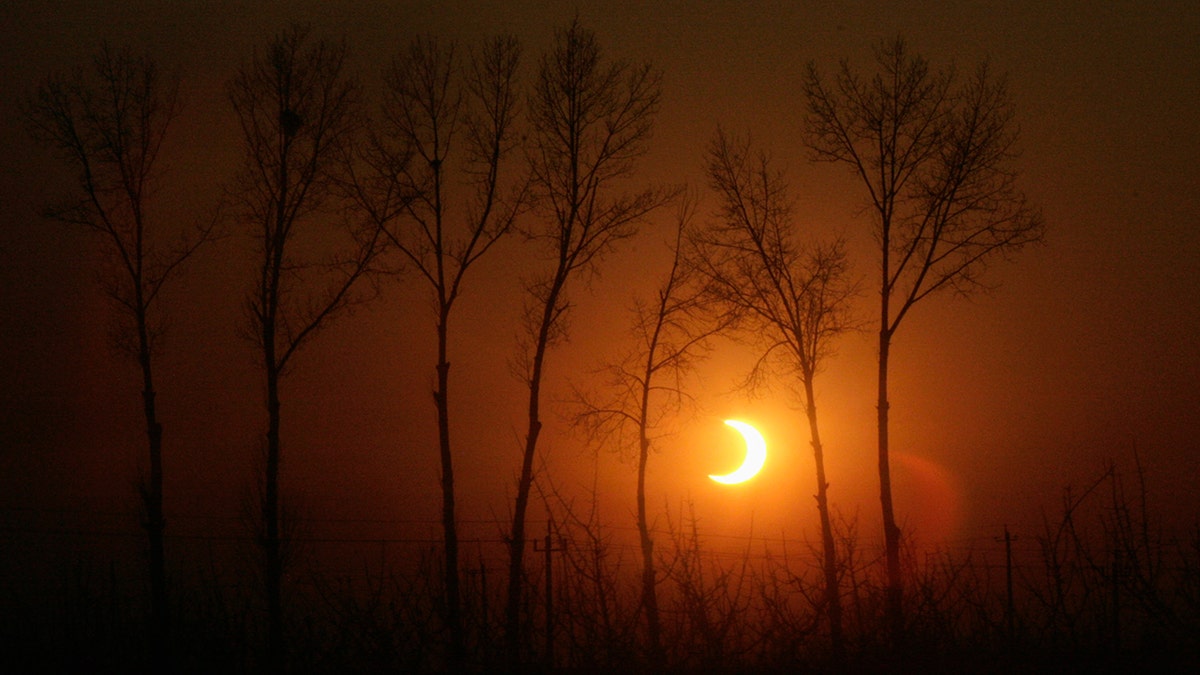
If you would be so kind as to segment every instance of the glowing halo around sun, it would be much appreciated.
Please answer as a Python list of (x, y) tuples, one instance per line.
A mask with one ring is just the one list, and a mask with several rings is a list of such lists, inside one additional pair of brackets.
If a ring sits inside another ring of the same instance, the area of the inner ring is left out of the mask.
[(759, 431), (749, 424), (736, 420), (725, 420), (725, 424), (737, 430), (744, 439), (746, 446), (746, 453), (744, 461), (737, 469), (730, 473), (722, 475), (711, 474), (707, 476), (714, 481), (729, 485), (741, 483), (753, 478), (762, 468), (765, 463), (767, 456), (765, 440)]

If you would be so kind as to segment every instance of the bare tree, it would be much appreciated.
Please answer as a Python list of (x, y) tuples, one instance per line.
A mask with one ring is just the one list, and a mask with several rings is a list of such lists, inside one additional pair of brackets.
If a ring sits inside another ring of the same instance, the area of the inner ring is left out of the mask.
[(594, 439), (619, 451), (633, 448), (637, 471), (636, 492), (636, 516), (642, 560), (641, 607), (646, 620), (649, 657), (652, 665), (660, 669), (666, 664), (657, 590), (658, 579), (654, 561), (654, 546), (646, 504), (646, 473), (651, 450), (656, 440), (669, 433), (671, 420), (679, 414), (688, 400), (683, 381), (697, 361), (708, 351), (708, 339), (725, 328), (724, 323), (710, 320), (703, 284), (693, 261), (685, 253), (686, 234), (694, 214), (694, 200), (685, 199), (680, 202), (669, 270), (651, 303), (637, 302), (633, 308), (633, 347), (620, 359), (604, 368), (605, 381), (601, 392), (576, 392), (581, 407), (575, 422)]
[(170, 622), (164, 542), (163, 477), (163, 429), (158, 417), (154, 365), (162, 337), (164, 317), (158, 302), (162, 288), (178, 268), (212, 234), (211, 224), (166, 243), (167, 227), (151, 215), (151, 205), (161, 174), (157, 161), (170, 124), (179, 112), (176, 79), (163, 80), (153, 59), (103, 44), (94, 57), (91, 70), (79, 69), (69, 76), (57, 75), (46, 79), (22, 107), (34, 139), (53, 150), (76, 171), (78, 199), (47, 210), (48, 217), (96, 232), (107, 266), (105, 289), (122, 317), (114, 337), (118, 351), (133, 358), (141, 369), (142, 403), (149, 449), (149, 477), (141, 480), (140, 489), (148, 538), (152, 608), (150, 620), (154, 667), (166, 670)]
[(817, 478), (816, 500), (821, 527), (825, 584), (824, 601), (835, 658), (841, 659), (843, 647), (838, 561), (830, 514), (823, 445), (818, 426), (815, 381), (834, 339), (850, 328), (849, 302), (855, 291), (848, 279), (848, 268), (842, 241), (801, 243), (792, 215), (794, 206), (784, 174), (772, 168), (766, 153), (753, 153), (749, 140), (732, 139), (719, 129), (709, 145), (705, 164), (711, 187), (719, 195), (719, 216), (700, 238), (701, 257), (713, 296), (763, 350), (748, 381), (754, 385), (775, 371), (799, 378), (797, 389), (806, 413)]
[(386, 72), (386, 100), (382, 108), (382, 128), (362, 157), (365, 169), (350, 182), (355, 200), (430, 289), (436, 318), (437, 382), (433, 395), (437, 417), (441, 473), (446, 616), (452, 657), (460, 661), (465, 655), (460, 593), (454, 478), (450, 425), (448, 336), (451, 312), (462, 291), (468, 270), (508, 231), (525, 204), (528, 183), (522, 172), (515, 172), (511, 160), (517, 145), (515, 130), (518, 104), (517, 73), (521, 46), (514, 37), (497, 37), (481, 45), (464, 64), (456, 55), (455, 46), (427, 38), (415, 39)]
[(653, 188), (627, 194), (613, 184), (630, 175), (636, 159), (645, 152), (660, 97), (660, 76), (649, 66), (605, 61), (594, 33), (575, 22), (557, 33), (552, 50), (541, 59), (539, 73), (528, 105), (531, 123), (530, 156), (534, 205), (542, 224), (525, 232), (532, 241), (544, 246), (551, 259), (551, 270), (529, 282), (522, 351), (517, 367), (529, 390), (528, 424), (509, 541), (510, 555), (505, 621), (506, 645), (511, 667), (519, 663), (521, 595), (526, 516), (538, 439), (541, 430), (540, 395), (547, 350), (566, 336), (566, 316), (570, 307), (567, 291), (569, 281), (589, 271), (618, 242), (633, 235), (642, 219), (671, 196)]
[(280, 479), (281, 457), (281, 413), (280, 384), (298, 350), (363, 297), (359, 282), (370, 275), (381, 246), (378, 227), (356, 225), (337, 210), (337, 171), (356, 130), (359, 86), (347, 72), (345, 43), (312, 38), (307, 27), (293, 26), (279, 33), (263, 52), (257, 52), (229, 84), (228, 93), (242, 130), (246, 162), (231, 191), (241, 210), (239, 218), (257, 241), (257, 275), (248, 299), (251, 337), (260, 351), (265, 379), (267, 417), (261, 510), (268, 620), (267, 655), (269, 668), (283, 667), (282, 581), (285, 561), (282, 549)]
[(1004, 258), (1042, 237), (1044, 221), (1016, 186), (1016, 170), (1012, 167), (1017, 133), (1005, 79), (996, 77), (985, 61), (968, 78), (959, 78), (953, 69), (934, 71), (923, 57), (911, 54), (902, 38), (875, 47), (876, 71), (865, 77), (853, 71), (845, 60), (831, 83), (810, 63), (803, 85), (807, 102), (806, 141), (817, 160), (847, 164), (865, 187), (879, 249), (878, 459), (888, 578), (886, 610), (893, 637), (903, 632), (900, 532), (894, 514), (889, 465), (887, 380), (891, 341), (900, 324), (917, 302), (942, 290), (965, 294), (982, 287), (982, 273), (998, 258)]

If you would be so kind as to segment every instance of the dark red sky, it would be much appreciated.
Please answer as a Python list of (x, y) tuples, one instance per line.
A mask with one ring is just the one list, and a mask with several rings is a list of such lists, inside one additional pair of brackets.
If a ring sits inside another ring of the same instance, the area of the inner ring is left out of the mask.
[[(95, 261), (85, 237), (38, 218), (39, 207), (69, 187), (55, 162), (25, 139), (14, 103), (47, 75), (86, 60), (101, 39), (146, 50), (182, 72), (186, 107), (172, 141), (161, 215), (186, 221), (212, 207), (240, 155), (222, 85), (239, 63), (290, 20), (307, 21), (330, 36), (345, 34), (369, 87), (393, 52), (418, 32), (467, 40), (499, 30), (517, 33), (526, 46), (526, 76), (554, 32), (577, 11), (613, 56), (653, 62), (664, 74), (663, 106), (642, 179), (702, 185), (701, 153), (716, 124), (747, 132), (789, 168), (803, 226), (852, 237), (857, 273), (872, 279), (871, 243), (856, 187), (839, 168), (807, 164), (802, 146), (799, 72), (810, 59), (829, 71), (843, 56), (864, 65), (872, 42), (899, 34), (936, 63), (971, 64), (986, 56), (1008, 76), (1022, 133), (1021, 184), (1048, 222), (1047, 243), (990, 272), (997, 291), (965, 301), (943, 296), (918, 307), (895, 339), (892, 402), (894, 447), (901, 455), (897, 512), (920, 530), (956, 541), (990, 540), (1006, 522), (1032, 531), (1066, 485), (1087, 483), (1112, 458), (1128, 468), (1135, 445), (1149, 473), (1152, 504), (1177, 523), (1200, 516), (1200, 388), (1200, 130), (1200, 7), (1180, 2), (804, 2), (115, 2), (13, 1), (0, 8), (0, 157), (0, 514), (19, 525), (28, 511), (122, 511), (134, 503), (130, 486), (143, 454), (134, 368), (113, 360), (105, 343), (109, 308), (94, 286)], [(432, 385), (432, 322), (422, 295), (396, 285), (378, 302), (324, 335), (306, 351), (285, 386), (285, 479), (324, 518), (433, 521), (437, 514)], [(205, 517), (236, 517), (251, 477), (261, 427), (260, 390), (250, 347), (236, 336), (248, 267), (248, 240), (235, 235), (205, 251), (168, 297), (174, 317), (160, 376), (168, 458), (168, 516), (177, 528), (203, 530)], [(721, 343), (695, 391), (706, 407), (675, 442), (664, 444), (651, 466), (652, 503), (674, 505), (691, 496), (706, 526), (727, 532), (802, 532), (813, 526), (811, 463), (801, 417), (781, 392), (752, 402), (729, 389), (749, 361), (739, 347)], [(460, 310), (452, 355), (462, 516), (486, 522), (507, 515), (519, 458), (522, 391), (506, 363), (514, 355), (520, 277), (538, 263), (515, 239), (479, 269)], [(848, 337), (818, 383), (834, 503), (846, 513), (860, 512), (863, 534), (875, 537), (874, 344), (868, 334)], [(655, 281), (664, 238), (649, 231), (605, 263), (590, 290), (578, 286), (572, 343), (550, 355), (549, 395), (562, 396), (621, 341), (623, 308)], [(608, 520), (629, 527), (633, 469), (605, 453), (596, 458), (553, 416), (543, 449), (563, 488), (583, 499), (595, 469)], [(705, 474), (726, 469), (737, 444), (719, 420), (735, 415), (759, 424), (774, 452), (762, 476), (741, 488), (719, 488)]]

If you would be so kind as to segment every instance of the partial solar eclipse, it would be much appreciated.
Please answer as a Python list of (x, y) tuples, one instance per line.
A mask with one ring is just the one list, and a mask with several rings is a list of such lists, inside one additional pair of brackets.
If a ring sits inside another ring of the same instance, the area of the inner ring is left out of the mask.
[(743, 463), (737, 469), (730, 473), (722, 475), (709, 474), (709, 478), (723, 484), (735, 484), (744, 482), (752, 478), (762, 469), (767, 457), (765, 440), (759, 431), (747, 423), (736, 420), (725, 420), (725, 424), (732, 427), (740, 433), (746, 443), (746, 453)]

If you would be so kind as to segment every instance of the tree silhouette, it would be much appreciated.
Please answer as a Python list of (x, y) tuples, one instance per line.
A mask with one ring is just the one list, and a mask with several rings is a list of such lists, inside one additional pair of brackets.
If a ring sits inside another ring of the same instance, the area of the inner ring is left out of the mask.
[(526, 237), (545, 248), (551, 259), (551, 270), (528, 282), (522, 351), (516, 367), (529, 389), (528, 423), (509, 540), (509, 570), (505, 614), (506, 647), (511, 668), (519, 666), (521, 596), (526, 514), (533, 478), (533, 465), (542, 424), (540, 415), (541, 387), (547, 350), (565, 337), (569, 281), (591, 269), (619, 241), (633, 235), (642, 219), (671, 196), (653, 188), (627, 194), (614, 185), (631, 173), (636, 159), (645, 152), (660, 97), (660, 76), (649, 66), (605, 61), (594, 33), (576, 22), (557, 32), (552, 50), (541, 59), (538, 76), (528, 104), (531, 127), (529, 158), (532, 171), (531, 194), (540, 225), (526, 230)]
[(180, 266), (212, 233), (211, 223), (172, 243), (163, 243), (167, 228), (148, 213), (161, 175), (157, 161), (170, 124), (179, 113), (176, 79), (163, 80), (153, 59), (103, 44), (93, 59), (91, 69), (48, 77), (22, 107), (33, 138), (53, 150), (76, 171), (78, 199), (47, 209), (46, 216), (96, 232), (107, 266), (104, 288), (123, 318), (114, 336), (117, 350), (137, 361), (142, 379), (142, 403), (149, 449), (149, 476), (139, 483), (148, 539), (152, 607), (150, 623), (152, 657), (155, 669), (166, 670), (170, 620), (164, 541), (165, 520), (163, 506), (163, 429), (158, 415), (154, 365), (163, 331), (163, 315), (158, 302), (162, 288)]
[(515, 126), (518, 105), (516, 76), (521, 47), (514, 37), (498, 37), (480, 45), (464, 65), (453, 45), (430, 38), (415, 39), (395, 60), (386, 74), (386, 99), (382, 107), (382, 127), (360, 159), (365, 168), (349, 181), (356, 201), (431, 290), (436, 318), (437, 382), (433, 395), (437, 417), (441, 473), (446, 612), (452, 658), (459, 660), (466, 656), (461, 611), (453, 458), (450, 438), (449, 361), (448, 341), (451, 312), (462, 291), (467, 272), (510, 228), (526, 202), (527, 180), (523, 175), (513, 176), (512, 156), (517, 148)]
[(806, 415), (817, 478), (816, 500), (821, 526), (825, 585), (824, 600), (835, 659), (841, 659), (843, 648), (838, 559), (830, 515), (823, 445), (819, 431), (815, 389), (816, 376), (831, 350), (831, 341), (850, 328), (849, 302), (855, 291), (848, 279), (848, 269), (842, 241), (801, 243), (792, 217), (793, 205), (784, 174), (773, 169), (765, 153), (753, 154), (749, 140), (731, 139), (720, 129), (710, 143), (705, 164), (711, 187), (719, 197), (719, 215), (699, 237), (703, 273), (707, 276), (711, 295), (763, 351), (748, 381), (754, 385), (776, 370), (799, 378), (798, 388)]
[(636, 490), (636, 517), (642, 561), (641, 586), (641, 608), (646, 619), (649, 659), (651, 667), (663, 668), (665, 660), (654, 557), (654, 546), (646, 504), (646, 471), (654, 441), (669, 433), (670, 419), (679, 414), (688, 399), (682, 382), (694, 365), (708, 351), (708, 339), (725, 328), (725, 323), (711, 321), (701, 278), (693, 261), (685, 252), (686, 235), (694, 215), (694, 201), (686, 198), (680, 202), (669, 270), (650, 303), (638, 301), (634, 304), (632, 332), (635, 344), (621, 358), (603, 368), (604, 383), (600, 391), (576, 391), (580, 409), (575, 421), (602, 445), (614, 446), (619, 452), (633, 447), (637, 473)]
[(899, 638), (904, 628), (902, 575), (900, 565), (900, 534), (893, 507), (888, 438), (888, 370), (891, 340), (914, 304), (944, 289), (966, 294), (983, 286), (981, 275), (989, 264), (1041, 239), (1044, 225), (1039, 212), (1029, 205), (1015, 184), (1014, 147), (1017, 136), (1005, 80), (995, 76), (985, 61), (968, 78), (959, 78), (953, 69), (934, 71), (923, 57), (911, 54), (903, 39), (898, 38), (875, 46), (875, 72), (863, 77), (844, 60), (831, 83), (810, 62), (803, 85), (807, 102), (806, 141), (817, 160), (847, 164), (865, 187), (879, 253), (878, 459), (888, 578), (886, 610), (893, 638)]
[(356, 289), (374, 270), (372, 266), (381, 249), (379, 229), (373, 225), (359, 226), (336, 209), (338, 172), (357, 126), (358, 83), (345, 72), (346, 44), (311, 37), (308, 27), (293, 26), (281, 32), (237, 72), (227, 90), (240, 124), (246, 161), (230, 192), (240, 208), (238, 218), (257, 242), (256, 278), (248, 299), (251, 338), (257, 346), (265, 378), (267, 425), (261, 501), (261, 543), (264, 550), (268, 667), (284, 667), (282, 584), (285, 562), (280, 493), (281, 442), (281, 412), (280, 383), (299, 349), (365, 296)]

